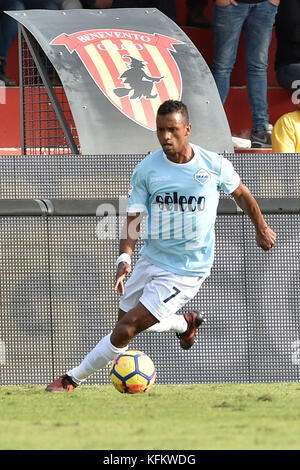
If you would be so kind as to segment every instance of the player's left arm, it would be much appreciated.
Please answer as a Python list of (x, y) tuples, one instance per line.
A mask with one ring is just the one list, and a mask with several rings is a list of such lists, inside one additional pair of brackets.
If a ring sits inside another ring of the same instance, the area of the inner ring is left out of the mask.
[(235, 200), (238, 205), (243, 211), (251, 220), (255, 227), (256, 231), (256, 239), (257, 245), (265, 251), (270, 250), (274, 244), (276, 239), (276, 234), (267, 224), (263, 216), (256, 200), (253, 196), (248, 188), (241, 182), (240, 183), (236, 190), (232, 194)]

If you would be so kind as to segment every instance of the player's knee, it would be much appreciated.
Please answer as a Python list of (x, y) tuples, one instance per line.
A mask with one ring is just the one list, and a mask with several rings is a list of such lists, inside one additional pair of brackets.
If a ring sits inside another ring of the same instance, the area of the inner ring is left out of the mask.
[(119, 308), (118, 315), (118, 321), (120, 321), (126, 314), (126, 312), (120, 309)]
[(117, 324), (114, 329), (113, 333), (115, 338), (123, 343), (125, 342), (129, 343), (131, 339), (133, 339), (138, 333), (138, 331), (135, 325), (127, 322), (126, 322), (123, 317)]

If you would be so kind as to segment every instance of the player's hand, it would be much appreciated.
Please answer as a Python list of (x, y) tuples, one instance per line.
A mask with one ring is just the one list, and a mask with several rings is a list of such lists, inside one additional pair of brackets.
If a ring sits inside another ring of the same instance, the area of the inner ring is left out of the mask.
[(113, 291), (117, 291), (121, 294), (119, 295), (124, 295), (124, 279), (127, 274), (131, 272), (131, 267), (128, 263), (124, 262), (120, 262), (117, 268), (116, 278), (114, 287)]
[(256, 241), (258, 246), (262, 248), (265, 251), (269, 251), (273, 246), (275, 242), (276, 238), (276, 233), (271, 229), (267, 226), (262, 230), (257, 232), (256, 237)]

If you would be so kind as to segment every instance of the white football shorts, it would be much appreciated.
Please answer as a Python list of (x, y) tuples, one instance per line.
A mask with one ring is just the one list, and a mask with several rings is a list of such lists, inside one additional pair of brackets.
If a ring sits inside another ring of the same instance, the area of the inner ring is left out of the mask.
[(183, 276), (166, 271), (152, 264), (142, 257), (140, 257), (135, 266), (129, 278), (125, 284), (125, 292), (120, 301), (119, 308), (125, 312), (127, 312), (136, 306), (140, 302), (160, 321), (170, 315), (175, 313), (197, 294), (206, 277), (201, 277)]

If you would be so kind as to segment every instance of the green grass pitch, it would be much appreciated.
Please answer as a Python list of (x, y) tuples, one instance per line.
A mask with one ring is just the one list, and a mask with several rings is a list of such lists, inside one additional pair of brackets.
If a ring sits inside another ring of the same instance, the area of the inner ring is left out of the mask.
[(156, 385), (150, 392), (133, 395), (121, 394), (111, 386), (82, 386), (71, 393), (47, 393), (42, 386), (0, 386), (0, 450), (219, 450), (295, 450), (300, 448), (300, 383), (280, 383), (278, 384), (211, 384), (189, 385)]

